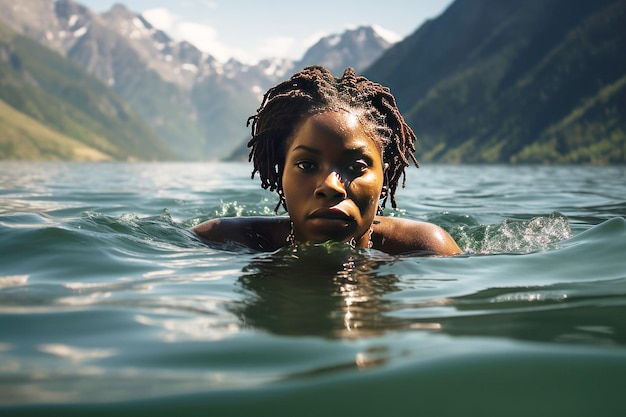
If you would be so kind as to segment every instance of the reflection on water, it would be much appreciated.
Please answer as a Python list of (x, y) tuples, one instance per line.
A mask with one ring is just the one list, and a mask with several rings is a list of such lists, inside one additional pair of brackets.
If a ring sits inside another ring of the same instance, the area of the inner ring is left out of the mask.
[[(424, 415), (460, 415), (475, 397), (493, 411), (531, 415), (538, 409), (555, 411), (547, 414), (595, 415), (599, 405), (588, 402), (590, 389), (608, 411), (623, 403), (620, 383), (624, 376), (626, 280), (623, 255), (626, 251), (624, 168), (550, 167), (423, 167), (397, 195), (402, 210), (387, 209), (385, 214), (439, 223), (459, 241), (467, 254), (449, 258), (392, 257), (372, 250), (355, 250), (344, 244), (302, 245), (265, 255), (232, 247), (207, 247), (186, 229), (192, 225), (219, 216), (271, 215), (277, 199), (250, 180), (247, 164), (0, 164), (0, 406), (41, 404), (38, 409), (24, 409), (24, 415), (46, 414), (55, 402), (64, 404), (57, 415), (111, 414), (115, 406), (134, 416), (148, 404), (153, 415), (173, 414), (162, 410), (162, 398), (170, 398), (174, 413), (190, 403), (175, 396), (199, 392), (196, 401), (206, 406), (202, 415), (233, 415), (212, 407), (242, 405), (240, 415), (300, 415), (304, 404), (328, 404), (327, 411), (312, 407), (310, 414), (397, 415), (431, 401)], [(439, 413), (445, 405), (458, 407), (455, 413)], [(571, 394), (555, 403), (566, 386)]]
[[(274, 334), (295, 336), (318, 335), (335, 339), (355, 339), (379, 336), (396, 331), (432, 331), (453, 336), (481, 336), (544, 342), (626, 345), (626, 327), (621, 319), (622, 295), (626, 293), (626, 281), (615, 271), (600, 281), (576, 278), (594, 276), (581, 267), (566, 269), (570, 276), (563, 276), (564, 283), (559, 283), (558, 265), (565, 265), (585, 253), (600, 261), (605, 257), (609, 263), (614, 256), (600, 248), (581, 247), (576, 240), (565, 242), (559, 237), (570, 232), (562, 215), (557, 214), (517, 223), (515, 227), (505, 223), (499, 230), (505, 229), (511, 233), (492, 234), (491, 241), (516, 239), (524, 249), (543, 250), (515, 260), (508, 254), (504, 259), (516, 266), (520, 281), (525, 281), (528, 285), (522, 287), (505, 277), (493, 278), (506, 271), (504, 262), (488, 271), (482, 280), (501, 283), (486, 289), (472, 290), (472, 280), (459, 275), (437, 274), (431, 269), (451, 264), (453, 259), (426, 259), (389, 256), (372, 250), (355, 250), (344, 244), (301, 245), (254, 258), (237, 282), (245, 299), (230, 309), (241, 318), (242, 326), (267, 331)], [(620, 218), (602, 225), (583, 235), (613, 233), (620, 235), (626, 230), (626, 222)], [(478, 271), (479, 258), (467, 257), (468, 267)], [(554, 325), (545, 322), (546, 313), (554, 320)], [(561, 248), (545, 249), (555, 244), (565, 245)], [(615, 298), (616, 306), (611, 306), (611, 298)], [(504, 243), (503, 251), (510, 247)], [(442, 297), (438, 293), (450, 294)]]
[(609, 346), (626, 346), (626, 323), (623, 318), (622, 294), (626, 294), (626, 278), (593, 282), (573, 282), (543, 286), (491, 288), (451, 299), (457, 314), (439, 318), (443, 331), (454, 336), (491, 336), (529, 341), (602, 345)]
[(373, 251), (354, 249), (344, 243), (327, 243), (323, 244), (304, 244), (281, 250), (273, 254), (256, 257), (244, 270), (245, 274), (238, 281), (245, 298), (242, 303), (236, 306), (235, 310), (245, 325), (284, 335), (322, 335), (329, 338), (350, 339), (373, 336), (396, 328), (399, 320), (384, 315), (390, 309), (390, 301), (384, 299), (384, 295), (398, 290), (396, 284), (400, 278), (394, 274), (380, 274), (379, 268), (394, 261), (393, 257)]

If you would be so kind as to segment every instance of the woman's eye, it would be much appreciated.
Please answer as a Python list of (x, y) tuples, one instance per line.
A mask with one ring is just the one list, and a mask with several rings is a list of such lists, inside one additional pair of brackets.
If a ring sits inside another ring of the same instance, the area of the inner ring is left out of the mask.
[(368, 167), (368, 164), (364, 161), (359, 160), (354, 162), (348, 166), (349, 171), (353, 173), (361, 173), (365, 171)]
[(307, 161), (300, 161), (295, 164), (295, 165), (297, 168), (305, 172), (309, 172), (313, 170), (315, 168), (315, 164), (313, 162)]

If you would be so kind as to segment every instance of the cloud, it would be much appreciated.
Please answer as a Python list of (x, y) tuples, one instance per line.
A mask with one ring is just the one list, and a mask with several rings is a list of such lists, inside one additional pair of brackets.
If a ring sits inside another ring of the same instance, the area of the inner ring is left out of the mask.
[(193, 44), (200, 49), (210, 52), (212, 48), (220, 49), (219, 43), (217, 37), (217, 31), (210, 26), (193, 22), (180, 21), (176, 23), (172, 36), (177, 38), (186, 40)]
[[(217, 29), (210, 25), (192, 21), (182, 17), (163, 7), (158, 7), (142, 11), (142, 16), (155, 27), (165, 32), (173, 39), (177, 41), (188, 41), (199, 49), (211, 55), (219, 61), (225, 62), (232, 58), (247, 64), (255, 64), (259, 59), (290, 56), (300, 59), (308, 48), (328, 34), (324, 32), (318, 32), (300, 41), (292, 36), (273, 36), (248, 40), (245, 47), (236, 47), (221, 40)], [(217, 7), (215, 2), (206, 1), (202, 4), (210, 8)]]
[(276, 36), (272, 37), (266, 38), (260, 40), (260, 45), (258, 49), (259, 54), (264, 57), (270, 58), (271, 57), (283, 57), (289, 55), (289, 52), (294, 46), (296, 42), (293, 37), (283, 36)]
[(210, 54), (218, 60), (224, 62), (233, 57), (243, 61), (251, 59), (245, 55), (244, 51), (233, 48), (225, 44), (219, 40), (217, 31), (213, 26), (195, 22), (187, 21), (165, 8), (153, 8), (142, 12), (143, 17), (147, 20), (155, 27), (167, 33), (169, 36), (178, 41), (186, 40), (201, 50)]
[(196, 9), (200, 6), (203, 6), (211, 10), (215, 10), (218, 6), (217, 2), (209, 0), (184, 0), (179, 4), (182, 6), (186, 8), (192, 8)]
[(317, 32), (302, 40), (301, 43), (305, 50), (306, 49), (307, 49), (314, 45), (321, 39), (324, 37), (328, 36), (328, 32)]
[(372, 25), (373, 29), (375, 30), (377, 34), (390, 43), (394, 43), (398, 42), (404, 38), (399, 34), (391, 30), (382, 27), (378, 25)]
[(147, 20), (155, 27), (165, 32), (170, 32), (174, 25), (178, 17), (165, 8), (155, 8), (153, 9), (149, 9), (142, 12), (142, 16)]

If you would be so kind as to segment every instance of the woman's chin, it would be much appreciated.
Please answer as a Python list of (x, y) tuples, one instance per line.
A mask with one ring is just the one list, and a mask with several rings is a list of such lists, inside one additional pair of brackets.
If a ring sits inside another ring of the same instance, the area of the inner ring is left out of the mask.
[(348, 241), (353, 237), (356, 229), (356, 224), (353, 222), (335, 219), (315, 219), (310, 222), (309, 226), (312, 226), (306, 234), (308, 241), (322, 242), (329, 241), (335, 241), (339, 242)]

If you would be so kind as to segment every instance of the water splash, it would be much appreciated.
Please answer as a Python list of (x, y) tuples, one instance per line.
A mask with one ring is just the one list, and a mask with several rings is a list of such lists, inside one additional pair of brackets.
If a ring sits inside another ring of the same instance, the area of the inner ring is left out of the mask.
[(480, 254), (523, 254), (551, 249), (557, 243), (571, 237), (572, 233), (568, 219), (560, 213), (555, 212), (547, 216), (539, 216), (526, 221), (504, 220), (500, 225), (463, 225), (453, 231), (453, 235), (460, 247), (467, 253)]
[(135, 213), (124, 213), (118, 216), (113, 216), (98, 212), (92, 211), (85, 212), (79, 217), (66, 222), (66, 224), (72, 232), (84, 237), (111, 242), (107, 249), (111, 250), (125, 246), (127, 250), (148, 249), (171, 249), (195, 247), (200, 245), (184, 225), (178, 224), (172, 217), (168, 210), (164, 209), (159, 215), (145, 217), (141, 217)]

